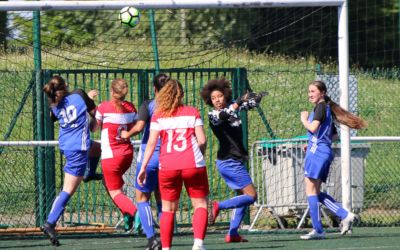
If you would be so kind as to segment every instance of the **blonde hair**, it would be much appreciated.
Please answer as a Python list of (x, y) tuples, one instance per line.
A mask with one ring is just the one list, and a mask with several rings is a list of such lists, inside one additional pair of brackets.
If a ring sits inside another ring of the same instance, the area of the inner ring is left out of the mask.
[(169, 79), (165, 84), (156, 97), (156, 108), (155, 112), (165, 117), (169, 117), (173, 115), (177, 110), (180, 106), (184, 106), (182, 100), (184, 95), (183, 88), (181, 84), (178, 80)]
[(121, 102), (124, 100), (126, 95), (127, 95), (128, 91), (127, 92), (128, 85), (126, 80), (121, 78), (116, 78), (111, 82), (112, 98), (111, 102), (113, 103), (115, 108), (118, 110), (122, 110), (122, 106)]
[(324, 99), (326, 103), (330, 106), (333, 114), (333, 118), (338, 122), (347, 126), (353, 129), (359, 129), (366, 128), (368, 124), (367, 123), (367, 122), (358, 116), (351, 113), (351, 112), (347, 111), (344, 109), (338, 104), (332, 100), (331, 99), (327, 94), (327, 89), (325, 83), (321, 81), (314, 81), (310, 83), (310, 85), (314, 85), (320, 92), (324, 94)]

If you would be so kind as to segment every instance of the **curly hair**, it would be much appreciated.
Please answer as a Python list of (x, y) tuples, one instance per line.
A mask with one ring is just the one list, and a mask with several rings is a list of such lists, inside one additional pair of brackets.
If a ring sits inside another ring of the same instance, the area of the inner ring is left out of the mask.
[(230, 81), (227, 80), (223, 78), (219, 79), (215, 79), (209, 80), (205, 86), (203, 88), (200, 94), (203, 99), (207, 105), (212, 106), (213, 106), (211, 99), (211, 93), (216, 90), (222, 92), (224, 96), (227, 103), (230, 103), (232, 99), (232, 90)]
[(179, 107), (183, 106), (183, 98), (184, 94), (182, 84), (177, 80), (169, 79), (162, 88), (156, 97), (156, 108), (155, 112), (165, 117), (170, 117), (176, 112)]
[(60, 102), (64, 97), (64, 96), (68, 95), (68, 90), (67, 85), (64, 79), (60, 76), (54, 76), (47, 82), (49, 83), (45, 84), (42, 90), (47, 96), (50, 104), (56, 104)]
[(320, 81), (314, 81), (310, 83), (310, 85), (314, 85), (320, 92), (324, 94), (324, 99), (326, 103), (330, 106), (333, 114), (333, 118), (338, 122), (347, 126), (353, 129), (361, 129), (367, 127), (367, 122), (361, 118), (354, 114), (344, 109), (338, 104), (332, 100), (331, 99), (327, 94), (327, 88), (324, 82)]

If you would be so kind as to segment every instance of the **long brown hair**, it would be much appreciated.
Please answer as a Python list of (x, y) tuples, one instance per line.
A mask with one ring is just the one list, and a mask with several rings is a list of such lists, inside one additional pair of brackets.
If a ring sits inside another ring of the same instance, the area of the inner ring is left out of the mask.
[(65, 81), (62, 77), (58, 76), (54, 76), (47, 82), (49, 83), (45, 84), (42, 90), (47, 96), (50, 104), (58, 104), (68, 93), (67, 85)]
[(322, 93), (324, 93), (324, 99), (326, 103), (330, 106), (333, 114), (333, 118), (338, 122), (347, 126), (353, 129), (361, 129), (367, 127), (367, 122), (358, 116), (351, 113), (351, 112), (347, 111), (344, 109), (338, 104), (333, 101), (327, 94), (327, 89), (325, 83), (321, 81), (314, 81), (309, 84), (313, 85), (318, 88), (318, 90)]
[(168, 117), (172, 116), (175, 111), (181, 106), (183, 106), (183, 102), (182, 100), (184, 95), (183, 88), (181, 84), (178, 80), (169, 79), (162, 88), (158, 94), (156, 98), (156, 108), (155, 112), (162, 115), (163, 116)]
[(122, 110), (122, 101), (124, 101), (126, 94), (127, 96), (128, 90), (127, 92), (128, 85), (126, 80), (121, 78), (115, 78), (111, 83), (112, 97), (111, 101), (116, 109), (117, 110)]

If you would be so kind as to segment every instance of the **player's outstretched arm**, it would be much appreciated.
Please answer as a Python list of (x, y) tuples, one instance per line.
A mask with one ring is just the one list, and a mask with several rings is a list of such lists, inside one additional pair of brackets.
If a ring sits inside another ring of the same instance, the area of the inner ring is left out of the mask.
[(143, 131), (144, 128), (146, 124), (145, 121), (139, 120), (138, 120), (134, 126), (128, 131), (121, 131), (121, 138), (123, 139), (127, 139), (138, 134)]
[(198, 144), (201, 152), (202, 152), (203, 156), (205, 156), (207, 144), (207, 140), (205, 135), (203, 126), (196, 126), (195, 129), (195, 133), (197, 141)]
[(159, 131), (157, 130), (150, 130), (149, 140), (148, 140), (146, 148), (144, 153), (144, 157), (142, 163), (141, 169), (138, 175), (137, 180), (139, 185), (143, 186), (146, 178), (146, 171), (147, 165), (150, 159), (151, 158), (157, 144), (158, 139), (159, 135)]

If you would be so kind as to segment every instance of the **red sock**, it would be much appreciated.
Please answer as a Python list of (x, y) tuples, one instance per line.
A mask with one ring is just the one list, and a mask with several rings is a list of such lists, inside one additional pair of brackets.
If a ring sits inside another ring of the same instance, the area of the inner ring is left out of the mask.
[(164, 248), (171, 247), (172, 243), (172, 239), (174, 227), (174, 221), (175, 213), (171, 212), (162, 211), (162, 214), (160, 220), (160, 237), (163, 249)]
[(202, 208), (197, 208), (194, 212), (192, 225), (194, 233), (194, 238), (204, 240), (207, 228), (208, 218), (207, 210), (208, 209), (200, 207)]
[(136, 206), (133, 203), (128, 197), (121, 193), (117, 195), (116, 195), (113, 200), (116, 205), (121, 211), (123, 214), (127, 214), (133, 217), (135, 214), (137, 210)]

